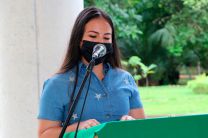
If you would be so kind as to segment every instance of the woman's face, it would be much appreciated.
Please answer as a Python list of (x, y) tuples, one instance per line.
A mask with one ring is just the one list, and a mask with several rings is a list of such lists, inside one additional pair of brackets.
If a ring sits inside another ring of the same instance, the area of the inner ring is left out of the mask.
[(108, 43), (112, 43), (112, 29), (109, 23), (103, 18), (99, 17), (100, 18), (96, 18), (91, 20), (85, 25), (85, 29), (84, 34), (82, 40), (92, 41), (93, 42)]

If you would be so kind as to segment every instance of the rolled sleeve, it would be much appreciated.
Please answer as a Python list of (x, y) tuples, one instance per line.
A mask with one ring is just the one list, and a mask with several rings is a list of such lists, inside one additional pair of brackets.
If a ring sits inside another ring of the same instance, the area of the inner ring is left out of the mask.
[(129, 76), (129, 80), (131, 84), (131, 90), (130, 105), (130, 109), (140, 108), (144, 108), (143, 107), (140, 97), (138, 87), (135, 82), (132, 76), (130, 74)]
[(64, 108), (62, 103), (61, 103), (59, 91), (61, 89), (59, 88), (60, 86), (53, 80), (50, 79), (44, 82), (42, 94), (40, 100), (40, 105), (39, 110), (38, 119), (43, 119), (55, 121), (63, 121), (63, 114)]

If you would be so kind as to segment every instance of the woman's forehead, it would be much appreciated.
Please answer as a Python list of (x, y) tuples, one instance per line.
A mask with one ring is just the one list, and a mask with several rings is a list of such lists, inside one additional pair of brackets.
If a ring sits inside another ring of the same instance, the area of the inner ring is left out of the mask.
[(110, 33), (110, 34), (112, 33), (112, 29), (110, 25), (106, 20), (107, 19), (105, 19), (101, 17), (97, 18), (95, 18), (89, 21), (85, 26), (85, 32), (91, 32), (106, 33)]

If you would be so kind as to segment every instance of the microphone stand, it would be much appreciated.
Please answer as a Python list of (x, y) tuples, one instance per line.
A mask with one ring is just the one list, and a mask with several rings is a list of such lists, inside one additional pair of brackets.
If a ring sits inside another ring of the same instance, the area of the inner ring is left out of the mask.
[(92, 59), (86, 69), (86, 72), (83, 80), (76, 96), (75, 99), (71, 105), (70, 109), (69, 110), (69, 114), (68, 112), (67, 118), (64, 123), (63, 127), (59, 136), (59, 138), (62, 138), (65, 132), (70, 120), (71, 120), (72, 116), (77, 104), (80, 97), (85, 84), (87, 79), (88, 79), (88, 77), (92, 70), (94, 66), (95, 62), (95, 61), (96, 60)]

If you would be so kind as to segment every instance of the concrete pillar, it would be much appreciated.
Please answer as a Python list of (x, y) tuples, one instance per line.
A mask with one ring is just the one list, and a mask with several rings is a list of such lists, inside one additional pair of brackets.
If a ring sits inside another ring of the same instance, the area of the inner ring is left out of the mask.
[(63, 0), (59, 1), (55, 0), (0, 0), (0, 138), (30, 138), (37, 138), (37, 119), (36, 119), (38, 111), (39, 95), (42, 88), (43, 81), (56, 71), (61, 63), (63, 56), (64, 56), (72, 26), (77, 15), (83, 8), (83, 0)]

